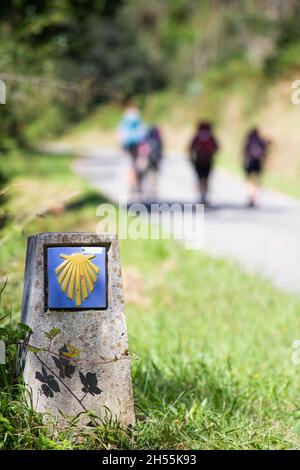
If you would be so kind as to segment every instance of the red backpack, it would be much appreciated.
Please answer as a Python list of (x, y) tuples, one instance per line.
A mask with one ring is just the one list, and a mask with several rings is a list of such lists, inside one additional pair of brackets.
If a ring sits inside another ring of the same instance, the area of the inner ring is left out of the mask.
[(203, 163), (203, 164), (211, 162), (213, 156), (217, 149), (217, 144), (212, 136), (205, 138), (198, 134), (194, 139), (191, 146), (191, 150), (194, 155), (193, 160), (197, 163)]

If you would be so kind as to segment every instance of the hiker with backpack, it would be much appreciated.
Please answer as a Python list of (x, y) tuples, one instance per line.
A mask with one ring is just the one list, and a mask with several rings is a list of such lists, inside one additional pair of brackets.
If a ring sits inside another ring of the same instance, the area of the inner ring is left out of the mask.
[[(142, 187), (146, 186), (146, 194), (152, 198), (156, 198), (157, 194), (157, 176), (162, 158), (162, 154), (163, 146), (160, 132), (158, 128), (154, 126), (149, 128), (143, 140), (139, 144), (135, 163), (137, 182), (137, 191), (141, 194), (145, 188)], [(146, 179), (146, 185), (144, 184)]]
[(248, 134), (246, 138), (244, 147), (243, 164), (246, 177), (247, 181), (248, 201), (248, 207), (255, 207), (257, 203), (258, 189), (261, 177), (263, 170), (267, 152), (270, 142), (264, 139), (260, 134), (258, 128), (253, 128)]
[(143, 156), (142, 145), (145, 140), (147, 133), (147, 127), (143, 121), (137, 108), (133, 105), (129, 104), (126, 109), (120, 123), (118, 128), (120, 141), (123, 149), (126, 151), (130, 158), (131, 162), (128, 173), (128, 179), (131, 192), (139, 191), (140, 183), (139, 157)]
[(210, 122), (200, 122), (197, 128), (196, 134), (193, 138), (189, 148), (190, 159), (194, 167), (198, 179), (200, 195), (200, 202), (203, 204), (207, 204), (207, 198), (209, 177), (214, 164), (214, 157), (219, 147), (218, 143), (213, 134), (212, 125)]

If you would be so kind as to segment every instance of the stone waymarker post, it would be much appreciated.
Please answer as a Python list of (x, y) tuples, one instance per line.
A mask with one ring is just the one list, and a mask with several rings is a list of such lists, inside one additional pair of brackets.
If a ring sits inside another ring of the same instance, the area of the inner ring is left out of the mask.
[(64, 415), (73, 416), (86, 411), (92, 412), (101, 418), (106, 417), (116, 419), (123, 425), (134, 425), (135, 419), (134, 414), (128, 345), (118, 241), (115, 235), (100, 235), (88, 233), (43, 233), (28, 238), (22, 311), (22, 322), (30, 326), (33, 331), (29, 341), (30, 347), (22, 351), (21, 358), (25, 381), (30, 391), (34, 408), (39, 411), (50, 413), (58, 417)]

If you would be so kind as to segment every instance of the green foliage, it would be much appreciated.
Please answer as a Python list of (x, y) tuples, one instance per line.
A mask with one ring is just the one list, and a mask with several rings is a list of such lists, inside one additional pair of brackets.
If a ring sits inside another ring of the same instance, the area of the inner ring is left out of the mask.
[(136, 32), (129, 22), (126, 28), (118, 17), (113, 20), (109, 18), (101, 18), (89, 16), (84, 23), (74, 23), (68, 49), (62, 61), (58, 61), (58, 70), (66, 80), (87, 80), (90, 84), (90, 90), (93, 101), (97, 101), (109, 98), (123, 99), (136, 93), (147, 91), (162, 84), (162, 79), (160, 71), (149, 59), (145, 50), (136, 39)]
[(267, 60), (265, 65), (266, 75), (274, 78), (275, 77), (283, 76), (289, 74), (293, 70), (298, 70), (300, 67), (300, 39), (296, 42), (295, 42), (288, 45), (283, 49), (276, 55), (271, 57)]
[(162, 75), (148, 57), (146, 52), (136, 39), (134, 27), (124, 27), (118, 16), (121, 1), (104, 1), (90, 0), (86, 2), (71, 0), (36, 2), (31, 0), (21, 0), (16, 3), (12, 0), (6, 3), (0, 18), (0, 67), (7, 86), (7, 104), (1, 109), (3, 116), (0, 134), (1, 147), (5, 150), (5, 140), (11, 136), (23, 145), (30, 140), (62, 131), (68, 123), (80, 118), (90, 107), (93, 103), (109, 98), (125, 99), (126, 96), (162, 85)]
[[(0, 327), (0, 340), (4, 342), (5, 346), (5, 350), (6, 364), (0, 364), (0, 390), (9, 391), (10, 388), (17, 384), (18, 380), (16, 370), (17, 353), (19, 345), (24, 341), (27, 342), (29, 339), (31, 332), (30, 328), (26, 325), (13, 323), (10, 318), (9, 322)], [(7, 319), (5, 314), (0, 320), (0, 325)]]
[(48, 332), (44, 332), (44, 334), (48, 339), (52, 340), (62, 331), (58, 328), (53, 328)]
[(299, 8), (296, 1), (290, 0), (286, 8), (268, 1), (263, 10), (259, 3), (247, 0), (243, 2), (229, 2), (222, 0), (213, 5), (209, 1), (197, 2), (193, 0), (154, 0), (98, 1), (60, 0), (40, 2), (31, 0), (8, 0), (3, 8), (0, 19), (0, 67), (7, 84), (7, 105), (1, 109), (3, 116), (0, 134), (0, 144), (3, 152), (7, 148), (6, 140), (12, 137), (20, 144), (63, 131), (69, 123), (78, 120), (96, 104), (109, 100), (121, 101), (133, 95), (148, 93), (174, 84), (186, 89), (187, 84), (197, 81), (213, 67), (225, 71), (235, 61), (260, 67), (266, 59), (270, 73), (275, 69), (281, 71), (299, 64), (297, 59), (299, 36)]

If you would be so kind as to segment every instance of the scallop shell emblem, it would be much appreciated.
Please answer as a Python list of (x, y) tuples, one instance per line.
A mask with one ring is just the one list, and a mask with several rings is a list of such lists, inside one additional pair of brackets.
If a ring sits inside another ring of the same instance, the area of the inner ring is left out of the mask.
[(93, 291), (100, 272), (99, 268), (91, 261), (96, 256), (95, 254), (87, 255), (80, 253), (74, 253), (70, 255), (60, 254), (60, 258), (64, 260), (56, 269), (55, 271), (59, 285), (68, 298), (74, 300), (77, 306), (81, 306), (83, 301), (88, 298)]

